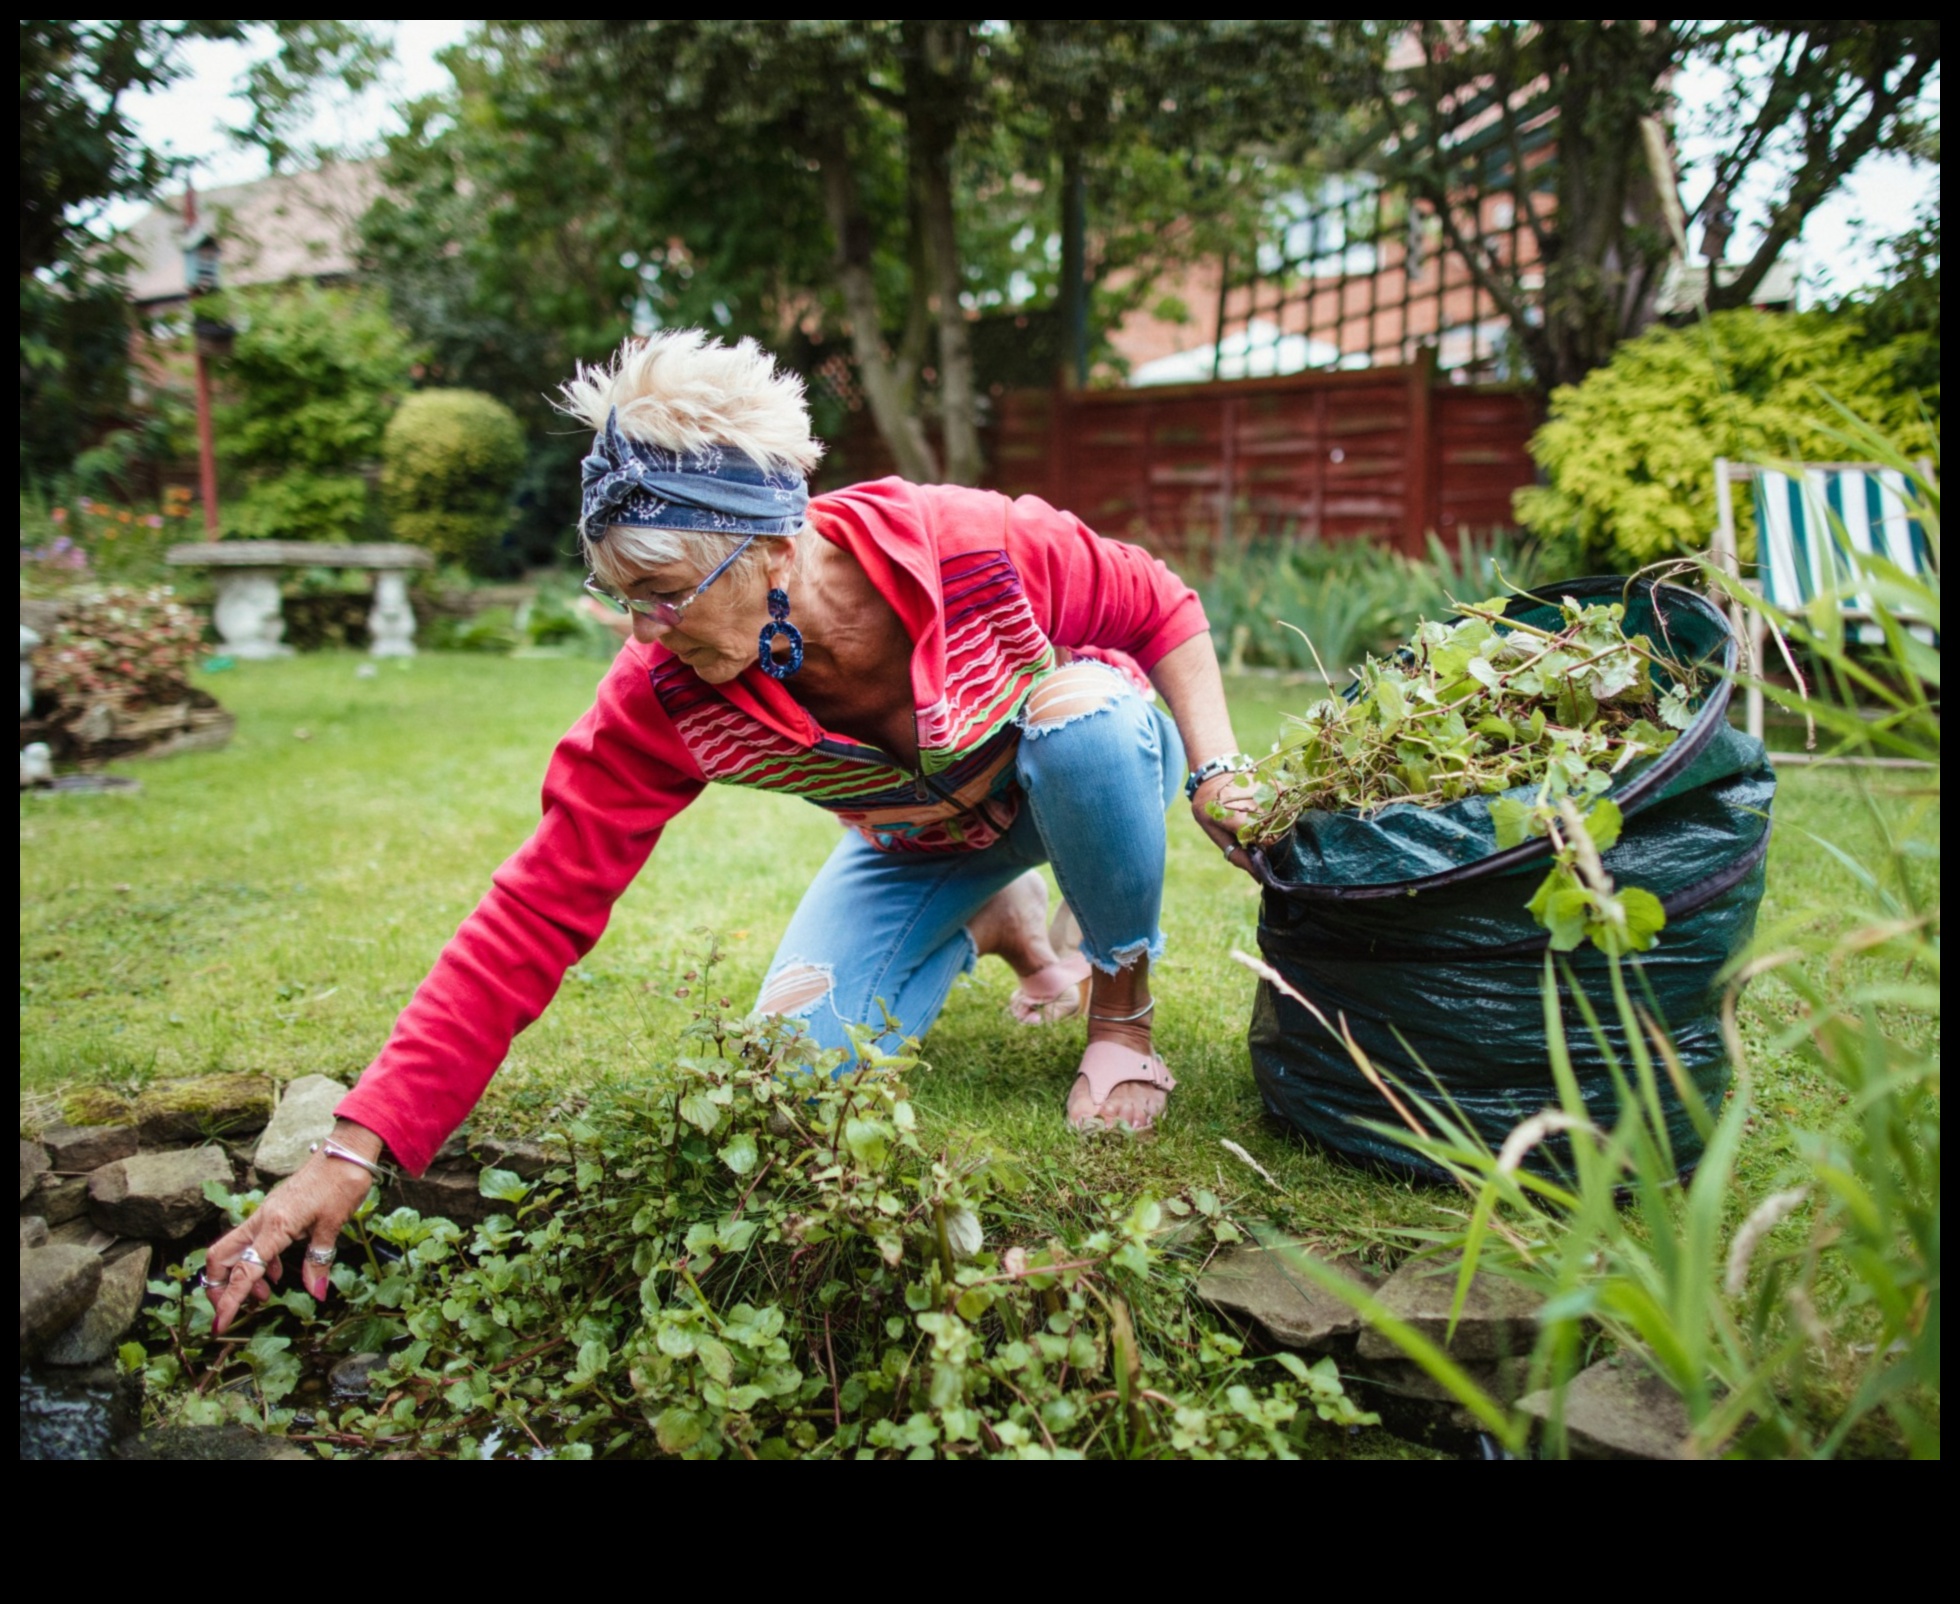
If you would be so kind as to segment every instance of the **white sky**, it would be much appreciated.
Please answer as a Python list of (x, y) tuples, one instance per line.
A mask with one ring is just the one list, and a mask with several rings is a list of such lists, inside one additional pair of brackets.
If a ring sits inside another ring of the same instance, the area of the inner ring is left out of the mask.
[[(1806, 301), (1860, 287), (1878, 278), (1882, 263), (1865, 238), (1903, 232), (1926, 199), (1938, 200), (1939, 168), (1894, 157), (1868, 158), (1808, 221), (1798, 249), (1798, 265)], [(243, 122), (242, 104), (231, 92), (246, 64), (272, 47), (197, 40), (185, 50), (190, 73), (162, 93), (129, 99), (129, 112), (153, 147), (193, 159), (192, 180), (207, 187), (244, 181), (264, 173), (263, 157), (233, 142), (227, 129)], [(368, 142), (402, 125), (393, 107), (402, 100), (448, 87), (448, 75), (435, 61), (436, 52), (462, 39), (473, 24), (466, 20), (406, 21), (391, 25), (397, 58), (381, 84), (364, 95), (324, 107), (310, 134), (314, 142), (352, 145)], [(1675, 85), (1682, 101), (1678, 143), (1687, 172), (1685, 200), (1693, 207), (1706, 184), (1692, 170), (1713, 152), (1694, 132), (1697, 116), (1715, 87), (1713, 72), (1701, 69), (1683, 73)], [(1746, 259), (1768, 190), (1762, 174), (1739, 199), (1740, 223), (1727, 255), (1730, 261)], [(143, 208), (129, 205), (109, 212), (110, 226), (126, 226)], [(1699, 250), (1699, 229), (1690, 232), (1690, 247)], [(1936, 79), (1931, 99), (1938, 104)]]

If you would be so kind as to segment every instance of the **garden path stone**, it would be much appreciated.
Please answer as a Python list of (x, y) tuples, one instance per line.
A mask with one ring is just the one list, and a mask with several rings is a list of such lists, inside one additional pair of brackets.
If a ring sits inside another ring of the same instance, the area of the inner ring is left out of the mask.
[(23, 1359), (37, 1352), (51, 1338), (73, 1323), (91, 1304), (103, 1275), (100, 1257), (86, 1249), (69, 1245), (51, 1245), (24, 1251), (19, 1258), (19, 1354)]
[(202, 1190), (208, 1180), (232, 1185), (232, 1165), (224, 1152), (214, 1146), (181, 1151), (139, 1154), (96, 1170), (89, 1178), (90, 1218), (101, 1229), (125, 1236), (165, 1239), (183, 1237), (200, 1225), (215, 1211)]
[(23, 1251), (43, 1246), (48, 1243), (49, 1229), (46, 1220), (39, 1216), (22, 1216), (19, 1221), (20, 1233), (20, 1247)]
[(348, 1087), (329, 1077), (309, 1074), (289, 1082), (260, 1139), (253, 1156), (253, 1167), (264, 1177), (289, 1177), (306, 1162), (311, 1146), (332, 1134), (335, 1107), (347, 1095)]
[[(1199, 1300), (1220, 1311), (1256, 1323), (1277, 1345), (1316, 1353), (1360, 1329), (1360, 1319), (1349, 1306), (1308, 1281), (1287, 1262), (1290, 1255), (1305, 1249), (1279, 1251), (1248, 1245), (1234, 1247), (1216, 1256), (1195, 1287)], [(1347, 1275), (1372, 1287), (1378, 1280), (1348, 1261), (1337, 1266)]]
[(42, 1141), (49, 1153), (53, 1170), (72, 1175), (79, 1175), (134, 1154), (138, 1149), (137, 1129), (131, 1125), (90, 1125), (76, 1126), (63, 1124), (42, 1133)]
[(19, 1143), (19, 1201), (25, 1202), (35, 1189), (38, 1180), (51, 1169), (48, 1156), (41, 1144), (21, 1139)]
[(59, 1176), (51, 1171), (41, 1176), (31, 1197), (21, 1206), (46, 1219), (51, 1227), (63, 1224), (82, 1216), (87, 1208), (87, 1176)]
[(97, 1363), (109, 1357), (134, 1321), (142, 1302), (152, 1251), (147, 1243), (137, 1244), (106, 1260), (94, 1301), (80, 1318), (50, 1341), (41, 1354), (44, 1361), (61, 1366), (83, 1366)]
[[(1518, 1284), (1481, 1272), (1472, 1281), (1453, 1337), (1447, 1346), (1453, 1358), (1484, 1360), (1529, 1352), (1535, 1340), (1537, 1299)], [(1377, 1298), (1388, 1311), (1436, 1344), (1443, 1344), (1455, 1291), (1457, 1264), (1422, 1261), (1403, 1265), (1378, 1289)], [(1365, 1360), (1401, 1359), (1401, 1349), (1380, 1333), (1371, 1329), (1361, 1332), (1356, 1353)]]
[[(1565, 1401), (1565, 1423), (1572, 1457), (1584, 1459), (1679, 1459), (1691, 1429), (1686, 1409), (1680, 1396), (1637, 1357), (1617, 1357), (1591, 1365), (1572, 1379)], [(1542, 1422), (1551, 1418), (1552, 1394), (1541, 1390), (1521, 1399), (1518, 1408)]]
[(273, 1084), (262, 1075), (230, 1074), (161, 1082), (147, 1089), (137, 1101), (135, 1111), (141, 1145), (149, 1147), (184, 1141), (199, 1141), (213, 1135), (240, 1136), (261, 1131), (273, 1113)]

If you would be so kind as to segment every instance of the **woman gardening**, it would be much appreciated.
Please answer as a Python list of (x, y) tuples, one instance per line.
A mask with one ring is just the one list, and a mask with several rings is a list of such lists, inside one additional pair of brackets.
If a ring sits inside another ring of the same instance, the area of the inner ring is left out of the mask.
[[(1232, 825), (1250, 799), (1200, 601), (1158, 561), (1033, 498), (887, 479), (809, 499), (803, 480), (819, 459), (800, 385), (749, 340), (731, 348), (687, 330), (636, 342), (564, 387), (564, 408), (597, 431), (583, 466), (579, 534), (592, 592), (631, 618), (631, 637), (547, 769), (539, 829), (497, 872), (337, 1114), (334, 1136), (209, 1253), (204, 1276), (219, 1331), (278, 1274), (279, 1254), (304, 1237), (307, 1291), (324, 1297), (338, 1233), (389, 1156), (418, 1174), (473, 1107), (515, 1036), (540, 1015), (674, 818), (711, 782), (799, 795), (837, 815), (845, 833), (803, 897), (766, 974), (756, 1010), (802, 1020), (820, 1045), (849, 1048), (846, 1026), (898, 1020), (908, 1034), (926, 1035), (957, 978), (991, 953), (1020, 977), (1009, 1012), (1023, 1026), (1085, 1013), (1087, 1043), (1061, 1112), (1079, 1130), (1150, 1128), (1176, 1081), (1152, 1045), (1151, 963), (1160, 956), (1165, 808), (1183, 786), (1199, 827), (1243, 868)], [(1051, 864), (1080, 939), (1057, 951), (1040, 864)]]

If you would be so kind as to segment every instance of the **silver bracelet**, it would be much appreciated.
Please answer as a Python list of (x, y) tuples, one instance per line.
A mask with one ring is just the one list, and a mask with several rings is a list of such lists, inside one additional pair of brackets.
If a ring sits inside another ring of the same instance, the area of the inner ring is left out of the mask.
[(330, 1157), (351, 1163), (365, 1170), (381, 1184), (390, 1184), (396, 1179), (395, 1172), (364, 1157), (330, 1138), (312, 1144), (309, 1148), (309, 1153), (323, 1153)]

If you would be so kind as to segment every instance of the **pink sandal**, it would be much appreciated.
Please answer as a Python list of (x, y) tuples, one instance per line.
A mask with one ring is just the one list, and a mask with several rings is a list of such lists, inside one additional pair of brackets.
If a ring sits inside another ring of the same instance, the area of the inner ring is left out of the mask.
[(1007, 1005), (1008, 1014), (1020, 1024), (1033, 1026), (1053, 1024), (1086, 1012), (1092, 976), (1091, 964), (1079, 949), (1082, 930), (1065, 901), (1061, 903), (1050, 921), (1048, 933), (1051, 944), (1061, 957), (1042, 974), (1059, 972), (1065, 977), (1061, 987), (1034, 989), (1026, 979), (1012, 992)]
[(1077, 955), (1072, 959), (1065, 958), (1043, 973), (1062, 972), (1066, 977), (1062, 986), (1053, 991), (1035, 989), (1029, 980), (1024, 980), (1010, 996), (1007, 1006), (1010, 1016), (1020, 1024), (1033, 1026), (1053, 1024), (1076, 1016), (1086, 1011), (1092, 974), (1088, 960)]
[[(1088, 1088), (1098, 1108), (1105, 1104), (1117, 1086), (1131, 1082), (1142, 1082), (1168, 1093), (1175, 1088), (1175, 1080), (1162, 1059), (1154, 1053), (1142, 1055), (1135, 1048), (1105, 1040), (1089, 1043), (1080, 1065), (1079, 1073), (1088, 1083)], [(1112, 1125), (1093, 1114), (1071, 1122), (1073, 1129), (1084, 1134), (1123, 1129), (1139, 1133), (1153, 1128), (1154, 1118), (1134, 1127), (1122, 1122)]]

